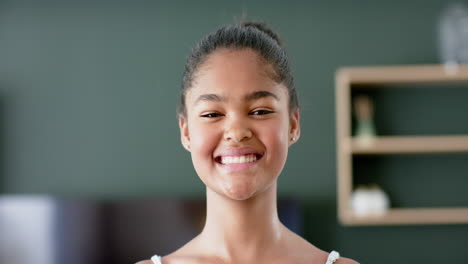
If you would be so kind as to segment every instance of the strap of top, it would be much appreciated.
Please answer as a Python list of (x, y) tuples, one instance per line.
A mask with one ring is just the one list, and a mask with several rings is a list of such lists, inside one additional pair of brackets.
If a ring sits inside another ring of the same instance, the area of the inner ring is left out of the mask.
[(162, 264), (161, 259), (161, 257), (157, 255), (153, 255), (155, 256), (151, 257), (152, 262), (155, 264)]
[(338, 252), (334, 251), (330, 252), (330, 253), (327, 260), (326, 264), (330, 264), (334, 263), (337, 259), (339, 259), (340, 256)]
[[(331, 264), (335, 262), (340, 256), (338, 252), (334, 251), (332, 251), (328, 256), (328, 258), (325, 264)], [(154, 264), (162, 264), (161, 261), (161, 257), (157, 255), (154, 255), (151, 259)]]

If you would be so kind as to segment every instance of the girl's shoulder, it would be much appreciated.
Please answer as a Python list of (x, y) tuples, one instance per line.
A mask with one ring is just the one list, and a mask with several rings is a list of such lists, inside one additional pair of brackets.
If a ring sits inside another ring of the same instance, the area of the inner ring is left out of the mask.
[(167, 255), (162, 256), (154, 255), (150, 260), (146, 260), (135, 263), (136, 264), (190, 264), (207, 263), (211, 263), (204, 258), (197, 254), (197, 248), (193, 245), (196, 238), (194, 239), (175, 251)]
[(334, 260), (333, 264), (359, 264), (359, 263), (351, 259), (340, 256), (338, 252), (333, 254), (335, 255), (338, 253), (339, 257), (337, 259), (331, 256), (333, 251), (329, 252), (323, 250), (315, 246), (303, 238), (293, 232), (289, 232), (290, 236), (287, 242), (288, 247), (289, 256), (296, 256), (291, 259), (290, 263), (295, 263), (300, 264), (305, 263), (316, 264), (314, 263), (323, 264), (327, 264)]

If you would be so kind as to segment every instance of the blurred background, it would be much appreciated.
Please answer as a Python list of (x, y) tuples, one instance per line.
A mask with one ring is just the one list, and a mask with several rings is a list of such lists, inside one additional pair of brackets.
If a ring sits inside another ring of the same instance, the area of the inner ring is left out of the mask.
[[(182, 214), (178, 230), (188, 228), (183, 220), (189, 212), (202, 212), (189, 205), (204, 198), (204, 186), (194, 172), (189, 154), (181, 147), (175, 111), (178, 100), (185, 58), (194, 44), (205, 34), (246, 15), (251, 20), (265, 21), (280, 34), (289, 53), (301, 105), (302, 133), (300, 140), (290, 149), (288, 162), (279, 180), (279, 199), (290, 201), (288, 215), (301, 217), (291, 222), (308, 241), (327, 251), (335, 250), (362, 263), (468, 263), (468, 225), (373, 226), (347, 227), (337, 222), (336, 195), (335, 71), (342, 66), (376, 65), (439, 64), (437, 27), (440, 15), (450, 2), (441, 0), (272, 1), (98, 1), (4, 0), (0, 2), (0, 195), (0, 226), (10, 234), (0, 233), (0, 263), (14, 264), (19, 251), (24, 264), (27, 255), (42, 254), (38, 263), (94, 263), (109, 263), (111, 252), (123, 252), (133, 245), (124, 241), (141, 240), (147, 247), (153, 237), (162, 237), (152, 229), (134, 230), (136, 225), (164, 229), (164, 208), (178, 208), (173, 214)], [(440, 183), (450, 182), (450, 176), (431, 177), (428, 204), (438, 203), (440, 197), (454, 197), (446, 203), (466, 206), (467, 201), (453, 194), (453, 186), (460, 192), (468, 186), (468, 155), (459, 155), (453, 174), (465, 176), (462, 180), (439, 189)], [(449, 132), (468, 133), (467, 123), (460, 111), (467, 111), (468, 92), (455, 96), (463, 107), (453, 108), (450, 100), (438, 101), (439, 95), (431, 96), (424, 104), (427, 108), (436, 107), (444, 117), (456, 113), (462, 119), (440, 118)], [(413, 169), (401, 182), (415, 193), (425, 191), (417, 185), (425, 179)], [(417, 95), (392, 96), (393, 111), (405, 116), (397, 105), (417, 101)], [(424, 111), (418, 111), (408, 123), (438, 127)], [(178, 247), (173, 242), (169, 245), (150, 246), (152, 253), (165, 254)], [(124, 264), (151, 257), (135, 249)], [(113, 230), (130, 230), (119, 241)], [(185, 241), (197, 228), (186, 231), (179, 241)], [(93, 251), (104, 250), (102, 245), (109, 245), (107, 251), (95, 258)], [(144, 226), (134, 218), (149, 220)]]

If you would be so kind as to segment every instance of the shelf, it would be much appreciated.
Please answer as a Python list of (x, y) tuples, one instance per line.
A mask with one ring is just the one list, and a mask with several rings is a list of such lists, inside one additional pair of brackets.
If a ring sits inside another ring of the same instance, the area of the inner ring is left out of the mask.
[[(417, 87), (424, 93), (424, 87), (430, 87), (434, 84), (451, 84), (446, 87), (468, 88), (468, 63), (460, 66), (456, 69), (449, 70), (442, 65), (414, 65), (363, 67), (347, 67), (337, 70), (335, 78), (336, 90), (336, 112), (337, 162), (338, 213), (341, 223), (345, 225), (387, 225), (410, 224), (453, 224), (468, 223), (468, 207), (454, 208), (415, 208), (391, 209), (382, 217), (357, 217), (352, 214), (350, 204), (353, 188), (353, 177), (358, 176), (353, 173), (354, 162), (359, 161), (352, 156), (357, 155), (413, 154), (446, 153), (455, 153), (468, 152), (468, 134), (460, 135), (403, 136), (399, 135), (391, 136), (378, 136), (369, 141), (359, 139), (352, 137), (352, 130), (353, 90), (362, 88), (371, 89), (390, 89), (394, 87), (406, 88)], [(425, 84), (423, 85), (406, 85), (404, 84)]]
[(340, 219), (344, 224), (352, 226), (365, 225), (399, 225), (444, 224), (462, 224), (468, 222), (468, 207), (466, 208), (416, 208), (390, 209), (385, 215), (379, 216), (354, 216), (351, 211), (343, 212)]
[(343, 82), (347, 83), (360, 84), (407, 83), (459, 82), (468, 81), (468, 65), (460, 65), (457, 71), (451, 74), (445, 70), (444, 66), (440, 65), (403, 66), (387, 66), (365, 67), (352, 67), (340, 69), (337, 74), (338, 78), (337, 82)]
[(468, 136), (464, 135), (457, 136), (397, 136), (377, 137), (371, 140), (362, 140), (354, 138), (350, 139), (350, 150), (352, 154), (395, 154), (418, 153), (439, 153), (462, 152), (468, 152)]

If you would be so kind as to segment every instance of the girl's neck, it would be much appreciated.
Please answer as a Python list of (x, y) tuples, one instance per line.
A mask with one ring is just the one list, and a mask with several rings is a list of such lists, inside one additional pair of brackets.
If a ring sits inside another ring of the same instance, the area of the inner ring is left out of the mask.
[(279, 220), (277, 212), (276, 193), (276, 183), (263, 192), (247, 200), (239, 201), (230, 199), (207, 189), (207, 217), (205, 226), (199, 238), (200, 238), (204, 245), (212, 249), (212, 253), (224, 258), (232, 260), (240, 260), (239, 257), (246, 259), (261, 257), (258, 254), (271, 254), (270, 250), (274, 249), (279, 243), (282, 238), (285, 229)]

